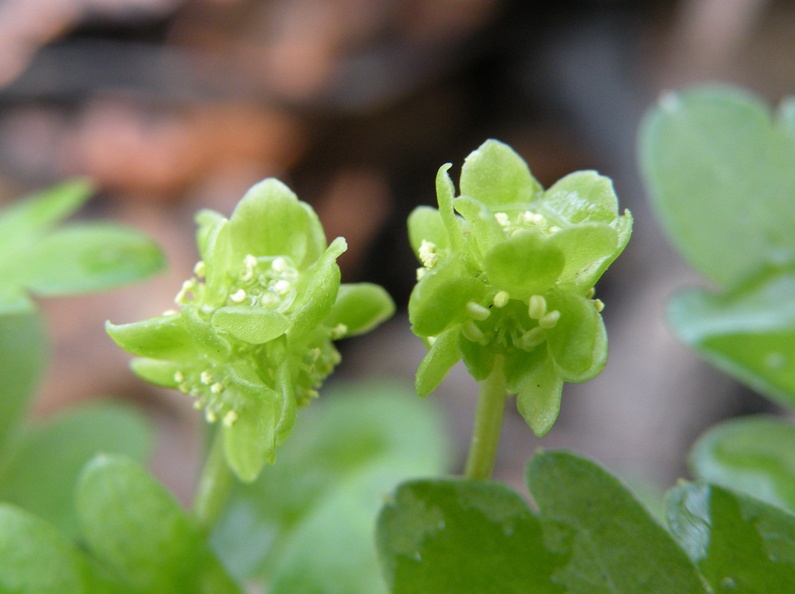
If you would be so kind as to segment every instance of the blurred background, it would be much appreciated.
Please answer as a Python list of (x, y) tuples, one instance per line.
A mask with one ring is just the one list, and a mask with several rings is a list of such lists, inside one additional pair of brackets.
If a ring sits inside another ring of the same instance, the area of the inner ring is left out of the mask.
[[(609, 365), (602, 375), (587, 384), (565, 386), (561, 419), (546, 438), (536, 440), (510, 402), (496, 476), (519, 485), (525, 461), (537, 447), (574, 447), (631, 479), (664, 486), (685, 473), (684, 455), (695, 437), (715, 420), (771, 406), (710, 369), (675, 341), (663, 322), (665, 300), (680, 287), (700, 282), (672, 253), (650, 213), (637, 170), (635, 150), (638, 122), (662, 91), (712, 80), (743, 85), (775, 103), (795, 87), (795, 2), (787, 0), (269, 0), (0, 0), (0, 203), (73, 175), (90, 175), (99, 191), (81, 216), (118, 219), (150, 233), (166, 250), (170, 271), (144, 284), (108, 294), (43, 302), (51, 333), (53, 360), (35, 412), (44, 416), (84, 399), (110, 395), (131, 399), (146, 410), (161, 430), (154, 471), (187, 500), (197, 473), (201, 420), (179, 394), (157, 393), (127, 370), (128, 357), (104, 336), (103, 321), (127, 322), (155, 315), (167, 308), (195, 262), (193, 212), (207, 206), (228, 215), (246, 188), (265, 176), (278, 176), (317, 210), (330, 237), (345, 236), (351, 249), (340, 259), (344, 282), (369, 281), (385, 285), (399, 305), (397, 318), (370, 336), (344, 342), (338, 380), (377, 375), (403, 379), (409, 387), (425, 349), (409, 330), (405, 309), (417, 267), (406, 241), (405, 218), (414, 206), (435, 203), (434, 177), (440, 164), (454, 162), (454, 180), (464, 157), (489, 136), (513, 145), (545, 187), (575, 169), (594, 169), (612, 177), (622, 206), (632, 210), (637, 225), (630, 246), (598, 285), (611, 344)], [(468, 443), (477, 387), (458, 368), (432, 398), (447, 410), (461, 468)]]

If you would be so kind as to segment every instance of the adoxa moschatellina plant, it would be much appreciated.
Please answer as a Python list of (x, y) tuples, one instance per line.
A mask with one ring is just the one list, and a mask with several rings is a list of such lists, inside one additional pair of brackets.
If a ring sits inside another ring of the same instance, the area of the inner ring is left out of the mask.
[(139, 376), (158, 385), (176, 389), (189, 396), (210, 423), (218, 424), (220, 436), (207, 464), (214, 469), (207, 483), (207, 497), (216, 497), (218, 477), (227, 465), (241, 481), (254, 481), (264, 464), (274, 462), (276, 450), (292, 430), (297, 408), (307, 405), (341, 358), (332, 341), (366, 332), (393, 314), (394, 304), (383, 288), (370, 284), (340, 284), (340, 270), (335, 260), (347, 249), (344, 238), (336, 238), (329, 246), (317, 214), (281, 182), (269, 178), (251, 188), (228, 219), (209, 209), (197, 213), (199, 257), (191, 278), (184, 283), (175, 298), (177, 307), (149, 320), (123, 325), (107, 324), (107, 331), (119, 346), (139, 357), (131, 365)]
[(610, 180), (592, 171), (573, 172), (544, 191), (519, 155), (503, 143), (491, 139), (468, 156), (461, 170), (459, 197), (444, 165), (435, 180), (439, 208), (419, 207), (408, 218), (410, 242), (422, 266), (408, 306), (413, 330), (430, 347), (417, 372), (417, 392), (424, 397), (438, 386), (454, 364), (462, 358), (470, 374), (482, 384), (472, 445), (466, 473), (470, 478), (487, 477), (491, 473), (507, 393), (517, 396), (518, 409), (537, 436), (547, 433), (558, 417), (563, 383), (589, 381), (603, 369), (607, 355), (607, 339), (602, 317), (603, 302), (595, 298), (594, 286), (609, 265), (617, 258), (628, 242), (633, 222), (629, 212), (619, 216), (617, 199)]

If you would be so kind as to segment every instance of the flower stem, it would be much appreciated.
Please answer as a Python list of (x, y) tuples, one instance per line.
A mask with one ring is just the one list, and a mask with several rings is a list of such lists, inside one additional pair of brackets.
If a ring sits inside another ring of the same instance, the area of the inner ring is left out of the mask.
[(233, 481), (233, 476), (224, 457), (222, 431), (218, 428), (213, 437), (209, 453), (202, 472), (193, 504), (193, 513), (198, 522), (204, 529), (209, 531), (215, 523), (222, 512)]
[(496, 357), (494, 368), (490, 376), (480, 383), (479, 396), (469, 453), (465, 470), (465, 477), (472, 479), (487, 479), (491, 477), (498, 447), (507, 395), (501, 357)]

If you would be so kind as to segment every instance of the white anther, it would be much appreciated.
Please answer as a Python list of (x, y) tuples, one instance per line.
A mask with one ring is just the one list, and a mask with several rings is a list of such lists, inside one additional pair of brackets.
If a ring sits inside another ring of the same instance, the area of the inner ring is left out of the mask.
[(204, 406), (204, 402), (201, 400), (195, 400), (192, 405), (194, 409), (199, 410), (203, 408)]
[(205, 417), (208, 423), (213, 423), (217, 421), (217, 415), (215, 411), (209, 408), (205, 410)]
[(539, 327), (546, 329), (550, 329), (555, 327), (559, 320), (561, 315), (558, 310), (554, 310), (547, 313), (542, 317), (538, 321)]
[(587, 293), (586, 296), (586, 298), (591, 299), (595, 296), (595, 288), (593, 287), (591, 287)]
[(216, 382), (211, 385), (210, 388), (211, 393), (215, 394), (217, 395), (222, 393), (225, 389), (225, 387), (220, 383)]
[(547, 221), (543, 215), (529, 211), (525, 211), (522, 215), (523, 222), (539, 225), (543, 224)]
[(194, 274), (198, 277), (204, 278), (206, 274), (206, 263), (202, 260), (198, 260), (193, 269)]
[(465, 337), (466, 338), (473, 342), (480, 343), (485, 340), (485, 335), (481, 329), (475, 324), (473, 320), (469, 320), (462, 325), (462, 332)]
[(224, 426), (229, 427), (235, 424), (239, 418), (239, 416), (237, 412), (233, 410), (229, 410), (224, 416), (223, 421)]
[(438, 262), (437, 246), (432, 242), (422, 239), (418, 252), (419, 259), (426, 268), (433, 268)]
[(213, 378), (209, 372), (205, 370), (200, 375), (200, 379), (201, 383), (205, 385), (209, 385), (213, 382)]
[(291, 290), (292, 286), (290, 282), (286, 280), (279, 280), (274, 283), (273, 288), (273, 292), (277, 294), (282, 296), (286, 294)]
[(548, 231), (551, 233), (556, 233), (561, 230), (560, 227), (553, 225), (548, 228)]
[(466, 309), (470, 317), (471, 317), (477, 320), (484, 320), (489, 317), (490, 313), (491, 313), (489, 309), (473, 301), (471, 301), (466, 304)]
[(330, 330), (330, 336), (332, 340), (337, 340), (343, 338), (348, 332), (348, 326), (342, 323), (340, 323)]
[(416, 279), (418, 283), (424, 277), (428, 270), (427, 268), (423, 267), (419, 267), (416, 271)]
[(176, 371), (173, 377), (174, 381), (178, 384), (184, 382), (185, 378), (184, 372), (180, 371)]
[(284, 272), (290, 267), (288, 262), (284, 257), (278, 256), (272, 261), (271, 266), (274, 271), (279, 273)]
[(598, 313), (601, 313), (604, 309), (605, 306), (603, 302), (599, 299), (594, 299), (593, 302), (595, 308)]
[(438, 337), (434, 336), (428, 336), (427, 339), (428, 344), (432, 346), (436, 341)]
[(191, 280), (184, 281), (180, 290), (176, 296), (174, 301), (179, 304), (183, 304), (188, 301), (194, 298), (193, 292), (195, 288), (195, 279), (189, 279)]
[(168, 309), (164, 311), (163, 311), (161, 315), (164, 316), (168, 316), (175, 315), (179, 313), (177, 310), (173, 309)]
[(245, 267), (248, 269), (256, 268), (258, 262), (256, 257), (251, 254), (247, 254), (244, 258), (243, 262)]
[(507, 213), (502, 212), (498, 212), (493, 215), (495, 219), (500, 226), (504, 228), (508, 227), (510, 222)]
[(547, 308), (547, 304), (545, 298), (540, 295), (532, 295), (529, 300), (528, 314), (531, 319), (538, 320), (542, 318), (546, 314)]
[(501, 308), (508, 304), (510, 297), (509, 293), (506, 291), (500, 291), (494, 295), (493, 301), (494, 307)]
[(536, 327), (523, 334), (521, 341), (523, 348), (528, 349), (536, 346), (542, 343), (546, 340), (546, 331), (540, 327)]
[(246, 290), (240, 289), (228, 297), (233, 303), (241, 303), (246, 300), (247, 295)]

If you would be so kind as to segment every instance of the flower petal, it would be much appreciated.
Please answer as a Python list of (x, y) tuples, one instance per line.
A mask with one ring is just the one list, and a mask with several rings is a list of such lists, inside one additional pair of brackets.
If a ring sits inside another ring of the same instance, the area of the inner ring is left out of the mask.
[(252, 344), (261, 344), (272, 340), (286, 332), (290, 326), (290, 322), (283, 316), (277, 312), (266, 308), (245, 306), (226, 306), (216, 310), (211, 320), (213, 327), (228, 333), (239, 339)]
[(293, 306), (293, 326), (291, 330), (291, 335), (299, 335), (309, 331), (319, 324), (328, 314), (335, 302), (340, 284), (340, 270), (335, 260), (348, 248), (344, 238), (337, 238), (329, 246), (321, 258), (302, 274), (302, 279), (296, 288), (298, 296)]
[(556, 309), (562, 313), (554, 329), (550, 331), (548, 339), (549, 349), (558, 371), (563, 379), (568, 382), (583, 382), (593, 378), (604, 368), (607, 358), (607, 335), (602, 318), (594, 306), (594, 302), (584, 297), (567, 292), (552, 294), (547, 300), (550, 309)]
[(573, 224), (586, 223), (612, 223), (618, 218), (618, 202), (611, 179), (600, 175), (594, 171), (579, 171), (568, 175), (558, 181), (544, 193), (543, 204)]
[(420, 247), (423, 241), (432, 242), (438, 250), (446, 249), (449, 245), (449, 238), (440, 213), (437, 209), (425, 206), (421, 206), (414, 209), (408, 217), (408, 224), (409, 240), (415, 255), (419, 254)]
[(543, 294), (554, 285), (565, 266), (565, 258), (560, 248), (546, 241), (537, 233), (530, 231), (524, 231), (513, 236), (494, 246), (485, 256), (484, 268), (491, 284), (517, 298), (526, 299), (535, 294)]
[(548, 243), (560, 249), (565, 259), (565, 265), (560, 277), (560, 283), (570, 286), (577, 292), (583, 293), (595, 285), (598, 279), (597, 274), (601, 274), (604, 270), (600, 264), (607, 259), (614, 259), (614, 254), (618, 245), (618, 235), (614, 228), (606, 224), (590, 224), (586, 223), (560, 230), (549, 238)]
[(507, 145), (495, 140), (488, 140), (467, 157), (462, 168), (460, 183), (461, 195), (472, 197), (491, 207), (501, 207), (521, 203), (530, 203), (543, 191), (540, 185), (533, 177), (525, 161), (512, 149)]
[(419, 365), (416, 375), (416, 390), (419, 396), (424, 397), (434, 391), (447, 375), (452, 367), (460, 360), (461, 356), (459, 348), (459, 329), (453, 328), (437, 337), (430, 349)]
[(540, 437), (546, 434), (554, 424), (559, 414), (563, 381), (549, 358), (546, 363), (526, 381), (517, 394), (517, 408), (527, 423), (536, 435)]
[(106, 330), (108, 334), (120, 347), (134, 355), (155, 359), (168, 359), (178, 361), (190, 360), (200, 356), (200, 349), (186, 329), (179, 315), (160, 316), (129, 324), (115, 325), (106, 321)]
[(326, 326), (333, 328), (343, 324), (346, 329), (345, 336), (352, 336), (368, 332), (392, 316), (395, 310), (395, 305), (391, 297), (383, 288), (378, 285), (368, 283), (340, 284), (336, 300), (325, 321)]

